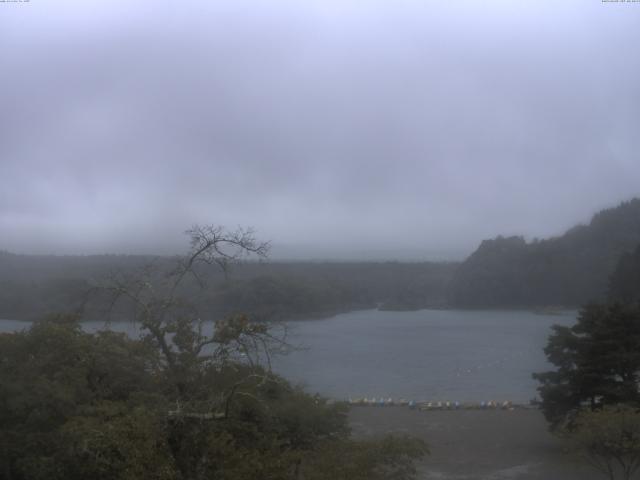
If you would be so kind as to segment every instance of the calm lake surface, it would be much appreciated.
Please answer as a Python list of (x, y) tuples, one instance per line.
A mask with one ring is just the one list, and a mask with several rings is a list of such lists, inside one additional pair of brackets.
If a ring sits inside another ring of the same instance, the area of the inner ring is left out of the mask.
[(308, 346), (307, 350), (294, 353), (276, 362), (276, 367), (289, 379), (305, 383), (309, 389), (335, 398), (362, 397), (387, 397), (419, 400), (468, 401), (508, 400), (526, 402), (536, 395), (536, 384), (530, 373), (550, 369), (543, 352), (552, 324), (572, 325), (576, 320), (576, 311), (565, 315), (540, 315), (525, 311), (488, 311), (424, 310), (412, 312), (390, 312), (371, 310), (338, 315), (330, 319), (298, 322), (292, 325), (292, 341)]
[[(418, 400), (467, 401), (510, 400), (525, 403), (536, 395), (536, 384), (530, 373), (550, 369), (543, 352), (552, 324), (572, 325), (575, 321), (576, 312), (554, 315), (540, 315), (525, 311), (424, 310), (412, 312), (389, 312), (366, 310), (337, 315), (328, 319), (291, 322), (289, 335), (290, 341), (302, 349), (274, 360), (274, 370), (296, 383), (304, 384), (309, 391), (340, 399), (363, 397), (388, 397)], [(24, 322), (0, 320), (0, 331), (15, 331), (29, 326)], [(111, 324), (112, 329), (136, 335), (136, 327), (130, 324)], [(104, 322), (88, 322), (84, 327), (91, 332), (105, 327)]]

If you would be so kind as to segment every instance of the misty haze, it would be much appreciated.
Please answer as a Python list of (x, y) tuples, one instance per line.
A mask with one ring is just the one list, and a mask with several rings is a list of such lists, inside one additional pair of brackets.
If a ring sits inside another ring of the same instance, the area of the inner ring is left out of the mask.
[(0, 389), (0, 479), (315, 480), (640, 479), (640, 114), (640, 3), (626, 0), (505, 1), (199, 0), (191, 2), (0, 1)]

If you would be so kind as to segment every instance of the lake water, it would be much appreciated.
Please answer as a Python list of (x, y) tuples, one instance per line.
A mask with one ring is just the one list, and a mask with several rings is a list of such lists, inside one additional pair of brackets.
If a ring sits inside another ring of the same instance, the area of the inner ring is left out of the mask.
[[(530, 373), (550, 369), (543, 352), (552, 324), (570, 325), (575, 322), (575, 311), (562, 315), (540, 315), (524, 311), (488, 311), (424, 310), (412, 312), (388, 312), (369, 310), (341, 314), (328, 319), (291, 322), (289, 340), (302, 349), (274, 360), (274, 369), (294, 382), (306, 385), (307, 389), (337, 399), (352, 397), (388, 397), (418, 400), (453, 401), (511, 400), (515, 402), (526, 402), (536, 395), (536, 384)], [(15, 331), (29, 326), (23, 322), (0, 320), (0, 331)], [(136, 327), (131, 324), (112, 324), (111, 328), (135, 335)], [(93, 332), (104, 327), (103, 322), (88, 322), (84, 328)]]
[(293, 323), (292, 341), (307, 346), (306, 350), (296, 352), (275, 362), (275, 368), (291, 380), (305, 383), (309, 389), (335, 398), (362, 397), (387, 397), (419, 400), (466, 401), (511, 400), (515, 402), (526, 402), (535, 396), (537, 383), (531, 378), (532, 372), (550, 369), (543, 352), (552, 324), (572, 325), (575, 321), (575, 311), (565, 315), (540, 315), (524, 311), (486, 311), (424, 310), (412, 312), (389, 312), (372, 310), (341, 314), (329, 319)]

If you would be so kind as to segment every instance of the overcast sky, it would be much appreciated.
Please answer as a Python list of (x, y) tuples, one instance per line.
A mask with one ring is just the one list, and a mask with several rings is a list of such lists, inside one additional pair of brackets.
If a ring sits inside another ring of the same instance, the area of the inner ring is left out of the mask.
[(0, 3), (0, 249), (24, 253), (180, 252), (186, 244), (181, 233), (193, 223), (254, 226), (260, 238), (273, 241), (275, 257), (414, 259), (463, 258), (482, 240), (500, 234), (546, 237), (588, 220), (593, 212), (640, 194), (640, 3), (615, 3), (598, 0), (463, 1), (331, 0), (96, 1), (32, 0), (28, 3)]

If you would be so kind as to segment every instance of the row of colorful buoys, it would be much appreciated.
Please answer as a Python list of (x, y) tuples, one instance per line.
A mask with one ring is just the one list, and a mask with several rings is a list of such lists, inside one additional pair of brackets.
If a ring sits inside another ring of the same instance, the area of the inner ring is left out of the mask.
[(463, 409), (488, 410), (493, 409), (514, 410), (514, 404), (510, 401), (505, 401), (501, 402), (492, 400), (488, 401), (482, 401), (478, 403), (472, 402), (461, 403), (457, 401), (418, 402), (403, 399), (397, 400), (390, 398), (377, 397), (369, 398), (365, 397), (363, 398), (348, 398), (348, 404), (356, 406), (407, 406), (411, 409), (417, 409), (422, 411), (429, 410), (456, 410)]
[(348, 399), (348, 403), (352, 405), (371, 406), (405, 406), (410, 405), (411, 401), (409, 401), (402, 399), (398, 400), (394, 400), (391, 398), (386, 399), (382, 397), (378, 398), (371, 398), (363, 397), (365, 398)]
[(453, 410), (464, 409), (469, 410), (478, 409), (482, 410), (489, 409), (496, 409), (511, 410), (515, 407), (511, 401), (505, 401), (501, 402), (495, 401), (489, 401), (487, 402), (483, 401), (476, 403), (471, 402), (462, 404), (456, 401), (452, 402), (446, 401), (445, 402), (440, 401), (436, 402), (425, 402), (418, 404), (416, 408), (423, 410)]
[(453, 402), (447, 401), (445, 402), (439, 401), (437, 402), (424, 402), (417, 407), (421, 410), (440, 410), (444, 409), (447, 410), (458, 409), (462, 406), (458, 401)]

